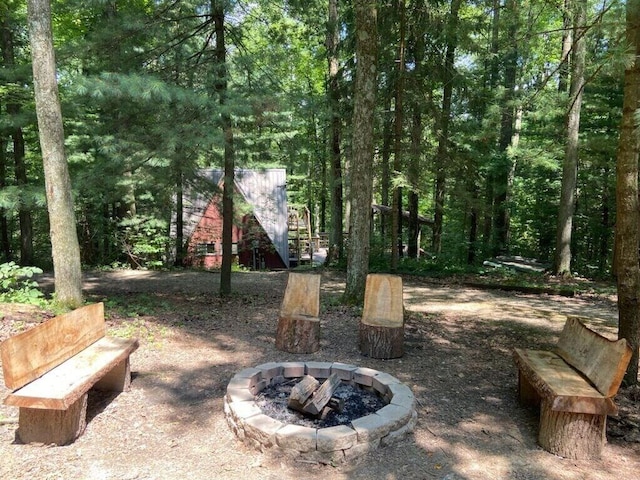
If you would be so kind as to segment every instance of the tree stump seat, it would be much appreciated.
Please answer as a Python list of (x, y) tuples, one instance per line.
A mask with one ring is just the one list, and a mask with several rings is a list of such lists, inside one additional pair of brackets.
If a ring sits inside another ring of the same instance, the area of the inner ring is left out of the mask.
[(105, 337), (104, 304), (98, 303), (80, 308), (46, 321), (33, 328), (5, 340), (0, 346), (5, 385), (12, 391), (4, 400), (5, 404), (19, 407), (17, 438), (24, 443), (37, 443), (63, 445), (71, 443), (83, 433), (86, 425), (87, 393), (91, 388), (108, 391), (122, 392), (130, 388), (130, 370), (129, 355), (139, 347), (138, 340)]
[(401, 276), (380, 274), (369, 274), (366, 278), (364, 307), (359, 329), (359, 346), (362, 354), (371, 358), (384, 359), (400, 358), (404, 353), (404, 316), (402, 282)]
[(631, 356), (631, 350), (625, 339), (612, 341), (587, 328), (577, 317), (568, 317), (554, 352), (537, 350), (514, 349), (513, 357), (518, 370), (518, 394), (520, 402), (525, 405), (540, 406), (540, 420), (538, 442), (543, 449), (558, 456), (574, 459), (590, 459), (599, 458), (606, 440), (606, 415), (618, 413), (613, 399), (619, 388)]
[(276, 334), (276, 348), (282, 351), (305, 354), (317, 352), (320, 348), (320, 332), (319, 307), (320, 275), (296, 273), (289, 273), (284, 296), (280, 311)]

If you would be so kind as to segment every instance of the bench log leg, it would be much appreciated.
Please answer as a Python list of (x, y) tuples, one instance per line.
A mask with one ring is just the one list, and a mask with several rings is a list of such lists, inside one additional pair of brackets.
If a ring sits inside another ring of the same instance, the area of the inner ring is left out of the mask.
[(54, 410), (20, 407), (19, 412), (19, 424), (17, 432), (18, 439), (24, 443), (39, 443), (61, 445), (69, 444), (79, 437), (84, 431), (86, 426), (87, 394), (84, 394), (66, 410)]
[(600, 457), (606, 438), (606, 415), (599, 415), (553, 411), (548, 402), (543, 400), (541, 404), (539, 436), (538, 440), (541, 447), (549, 452), (562, 457), (573, 459), (596, 459)]
[(96, 390), (107, 391), (124, 392), (129, 390), (131, 378), (129, 357), (128, 357), (115, 366), (93, 386)]
[(524, 406), (532, 406), (534, 407), (539, 405), (541, 401), (540, 396), (523, 373), (519, 369), (518, 374), (518, 396), (520, 404)]

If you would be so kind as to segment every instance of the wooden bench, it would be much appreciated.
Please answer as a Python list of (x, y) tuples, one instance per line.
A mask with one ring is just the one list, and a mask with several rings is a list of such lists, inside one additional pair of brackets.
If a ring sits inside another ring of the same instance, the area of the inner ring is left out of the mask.
[(576, 317), (568, 317), (554, 352), (537, 350), (515, 349), (513, 357), (519, 371), (518, 388), (520, 403), (528, 405), (540, 405), (540, 420), (538, 442), (542, 448), (559, 456), (574, 459), (598, 458), (606, 441), (606, 415), (618, 413), (613, 399), (619, 388), (632, 353), (626, 340), (611, 341), (588, 328)]
[(364, 307), (359, 329), (359, 345), (361, 353), (372, 358), (383, 359), (389, 359), (401, 357), (404, 353), (404, 315), (402, 278), (396, 275), (376, 274), (369, 274), (366, 278)]
[(110, 391), (126, 391), (130, 383), (130, 371), (129, 356), (139, 345), (137, 339), (124, 339), (105, 337), (104, 307), (101, 302), (80, 308), (46, 321), (33, 328), (5, 340), (0, 346), (0, 351), (5, 385), (12, 391), (5, 399), (5, 404), (19, 407), (17, 439), (25, 443), (32, 442), (61, 445), (71, 443), (83, 433), (86, 424), (87, 392), (92, 388)]
[(321, 276), (317, 274), (289, 273), (286, 289), (280, 311), (276, 334), (276, 348), (290, 353), (314, 353), (320, 349), (319, 297)]

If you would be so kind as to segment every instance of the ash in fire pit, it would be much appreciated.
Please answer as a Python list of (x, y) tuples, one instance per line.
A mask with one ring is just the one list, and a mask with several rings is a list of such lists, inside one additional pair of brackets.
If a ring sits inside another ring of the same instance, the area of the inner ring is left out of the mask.
[(344, 401), (344, 406), (341, 412), (333, 409), (324, 417), (314, 418), (303, 414), (288, 407), (288, 400), (293, 386), (299, 382), (301, 378), (283, 379), (282, 383), (276, 383), (264, 389), (256, 395), (255, 403), (265, 415), (285, 423), (316, 428), (322, 428), (340, 425), (349, 425), (352, 420), (374, 413), (385, 406), (385, 402), (374, 392), (365, 390), (356, 385), (342, 383), (333, 393), (333, 397)]

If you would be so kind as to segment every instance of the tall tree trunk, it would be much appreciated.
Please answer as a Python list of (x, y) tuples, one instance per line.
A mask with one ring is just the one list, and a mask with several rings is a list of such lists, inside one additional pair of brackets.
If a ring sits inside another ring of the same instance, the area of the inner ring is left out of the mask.
[[(11, 246), (9, 238), (9, 226), (7, 218), (7, 210), (0, 207), (0, 262), (4, 263), (9, 261), (11, 257)], [(0, 138), (0, 189), (6, 188), (6, 147), (7, 143), (4, 138)]]
[[(413, 103), (412, 110), (411, 153), (408, 168), (408, 175), (411, 188), (408, 195), (408, 208), (409, 214), (407, 252), (409, 258), (418, 259), (420, 254), (420, 239), (421, 227), (418, 220), (419, 212), (419, 193), (421, 189), (421, 168), (423, 127), (422, 118), (423, 114), (424, 82), (423, 62), (425, 54), (425, 44), (423, 31), (421, 27), (413, 29), (409, 43), (414, 48), (409, 52), (411, 56), (409, 62), (413, 61), (414, 67), (411, 77), (413, 81), (412, 87), (420, 92)], [(425, 23), (425, 6), (423, 0), (414, 3), (412, 17), (417, 25)]]
[(366, 0), (354, 0), (356, 41), (356, 69), (353, 118), (352, 160), (350, 193), (352, 209), (350, 216), (346, 284), (344, 298), (346, 302), (360, 305), (363, 301), (370, 252), (370, 237), (371, 205), (373, 184), (372, 171), (374, 148), (374, 121), (377, 86), (377, 60), (378, 44), (376, 3)]
[(447, 36), (443, 75), (443, 93), (441, 109), (437, 130), (438, 144), (435, 163), (436, 169), (435, 204), (433, 235), (432, 241), (434, 254), (441, 254), (442, 232), (443, 228), (446, 173), (446, 166), (449, 162), (449, 153), (448, 149), (449, 139), (449, 128), (451, 112), (451, 104), (453, 89), (455, 50), (457, 46), (457, 36), (458, 14), (463, 0), (452, 0), (451, 7), (447, 28)]
[(640, 0), (628, 0), (626, 6), (626, 38), (630, 51), (632, 60), (625, 70), (623, 110), (617, 156), (616, 195), (616, 236), (615, 249), (619, 318), (619, 338), (626, 338), (632, 347), (633, 353), (624, 380), (629, 386), (638, 382), (638, 368), (640, 336), (640, 274), (638, 250), (639, 240), (638, 163), (640, 141), (635, 116), (640, 106)]
[(476, 254), (479, 218), (477, 202), (478, 204), (478, 188), (473, 177), (468, 180), (468, 191), (471, 195), (471, 205), (469, 211), (469, 219), (468, 217), (469, 227), (468, 243), (467, 254), (467, 265), (473, 265), (476, 260)]
[[(491, 92), (494, 92), (499, 83), (500, 68), (499, 67), (499, 43), (501, 0), (493, 0), (491, 28), (490, 57), (488, 71), (488, 85)], [(494, 187), (496, 175), (493, 168), (489, 168), (487, 172), (485, 188), (485, 200), (483, 220), (483, 247), (486, 252), (490, 249), (494, 219)]]
[[(406, 15), (405, 0), (398, 0), (397, 7), (400, 24), (399, 31), (397, 70), (395, 97), (394, 145), (394, 163), (393, 161), (394, 176), (400, 176), (403, 170), (403, 159), (402, 144), (404, 116), (404, 105), (405, 55)], [(391, 244), (392, 248), (391, 263), (391, 271), (397, 270), (402, 250), (402, 213), (403, 209), (402, 202), (402, 188), (396, 184), (393, 186), (392, 207), (392, 227)]]
[(515, 93), (517, 71), (518, 49), (516, 40), (519, 26), (518, 11), (518, 5), (516, 0), (507, 0), (506, 5), (507, 14), (506, 18), (508, 38), (512, 39), (505, 60), (504, 96), (502, 100), (502, 116), (498, 149), (498, 157), (497, 173), (495, 178), (494, 197), (494, 237), (493, 254), (498, 255), (508, 252), (509, 222), (509, 180), (513, 173), (514, 166), (507, 149), (511, 144), (514, 131), (514, 117), (515, 110), (513, 104)]
[(28, 0), (28, 19), (33, 69), (35, 98), (40, 142), (43, 158), (47, 203), (49, 214), (51, 243), (54, 269), (56, 303), (74, 308), (82, 305), (82, 282), (80, 256), (69, 173), (64, 146), (64, 136), (61, 110), (56, 79), (55, 59), (52, 39), (50, 6), (48, 0)]
[(561, 60), (559, 71), (558, 91), (562, 93), (567, 92), (569, 85), (568, 78), (569, 80), (570, 66), (570, 57), (573, 41), (573, 31), (572, 22), (574, 21), (571, 15), (572, 5), (573, 0), (564, 0), (563, 9), (563, 28), (562, 39)]
[(601, 223), (599, 247), (598, 255), (599, 259), (598, 266), (601, 271), (606, 271), (610, 252), (609, 232), (611, 227), (610, 222), (610, 194), (609, 183), (610, 169), (608, 165), (603, 168), (604, 170), (601, 179), (602, 183), (602, 187), (600, 203), (601, 207)]
[(179, 160), (175, 164), (175, 177), (176, 199), (176, 228), (175, 249), (176, 253), (174, 262), (174, 266), (183, 266), (184, 260), (184, 213), (183, 202), (184, 184), (183, 186), (184, 178)]
[(573, 4), (575, 17), (573, 34), (574, 42), (572, 50), (571, 69), (571, 80), (569, 100), (569, 106), (567, 112), (567, 135), (558, 218), (554, 271), (556, 275), (571, 276), (571, 246), (573, 218), (575, 209), (579, 150), (579, 138), (581, 107), (584, 84), (585, 55), (586, 51), (585, 27), (587, 4), (586, 0), (575, 0)]
[[(33, 265), (34, 261), (33, 240), (33, 227), (31, 211), (27, 206), (21, 205), (19, 212), (20, 236), (20, 265)], [(13, 145), (15, 172), (17, 185), (23, 188), (27, 186), (28, 182), (26, 171), (25, 158), (25, 143), (21, 127), (15, 127), (13, 133)], [(19, 106), (13, 113), (19, 114)]]
[(338, 0), (329, 0), (327, 38), (327, 48), (329, 75), (328, 93), (329, 97), (330, 123), (331, 209), (331, 219), (330, 246), (329, 259), (335, 259), (342, 258), (344, 245), (343, 238), (344, 225), (343, 204), (343, 182), (341, 152), (341, 143), (342, 123), (339, 104), (340, 96), (339, 81), (338, 45), (339, 43)]
[[(418, 221), (419, 197), (418, 195), (420, 172), (421, 142), (423, 130), (422, 125), (422, 112), (421, 107), (418, 102), (413, 106), (412, 136), (411, 134), (412, 144), (410, 162), (408, 169), (408, 173), (411, 184), (411, 188), (408, 195), (408, 207), (409, 215), (407, 253), (409, 258), (416, 259), (419, 257), (419, 246), (420, 226)], [(416, 68), (418, 63), (416, 60)]]
[[(23, 198), (19, 210), (20, 240), (20, 265), (32, 265), (34, 262), (33, 239), (33, 231), (31, 211), (26, 205)], [(25, 144), (22, 127), (14, 125), (11, 128), (11, 134), (13, 141), (14, 168), (17, 185), (24, 189), (28, 183), (25, 162)], [(3, 55), (4, 66), (8, 68), (15, 68), (15, 57), (13, 35), (7, 16), (4, 16), (0, 25), (0, 39)], [(19, 104), (10, 102), (6, 107), (7, 114), (12, 117), (12, 123), (17, 121), (21, 109)]]
[[(391, 110), (391, 105), (392, 93), (389, 91), (384, 93), (384, 107), (383, 132), (381, 158), (381, 177), (380, 181), (381, 191), (381, 201), (383, 206), (389, 206), (391, 187), (391, 167), (390, 162), (393, 138), (393, 116)], [(380, 223), (381, 221), (381, 229), (382, 243), (386, 249), (389, 241), (389, 234), (391, 227), (391, 219), (389, 215), (381, 214)]]
[(227, 106), (228, 84), (228, 71), (226, 61), (225, 27), (224, 23), (225, 15), (223, 2), (212, 0), (211, 7), (214, 24), (216, 40), (215, 48), (216, 70), (216, 90), (219, 96), (219, 102), (222, 108), (221, 120), (224, 139), (224, 176), (222, 208), (223, 220), (222, 243), (222, 260), (220, 276), (220, 295), (227, 295), (231, 294), (231, 277), (233, 258), (232, 247), (233, 243), (234, 197), (235, 167), (234, 138), (231, 115), (226, 111)]

